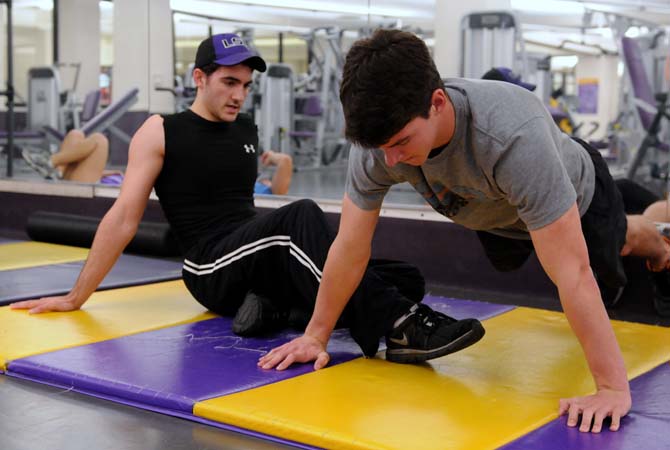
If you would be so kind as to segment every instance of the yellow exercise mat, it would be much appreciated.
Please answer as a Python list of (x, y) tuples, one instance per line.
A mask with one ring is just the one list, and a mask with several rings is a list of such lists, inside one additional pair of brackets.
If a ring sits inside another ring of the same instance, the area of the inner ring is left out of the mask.
[(89, 249), (84, 248), (53, 244), (38, 242), (19, 242), (17, 243), (10, 243), (0, 246), (0, 270), (8, 270), (77, 261), (86, 260)]
[[(345, 449), (484, 449), (499, 447), (557, 417), (559, 398), (594, 392), (594, 386), (581, 350), (563, 315), (555, 312), (525, 308), (518, 308), (484, 322), (488, 332), (481, 342), (461, 352), (421, 365), (403, 365), (390, 363), (380, 359), (360, 359), (259, 388), (197, 403), (193, 410), (197, 416), (319, 447)], [(630, 378), (634, 377), (670, 359), (670, 329), (620, 322), (613, 322), (626, 362)]]
[(132, 334), (216, 317), (193, 299), (181, 280), (96, 292), (80, 311), (61, 313), (50, 313), (30, 315), (24, 310), (10, 310), (8, 306), (0, 308), (0, 369), (5, 371), (7, 362), (20, 358), (65, 348), (87, 344)]

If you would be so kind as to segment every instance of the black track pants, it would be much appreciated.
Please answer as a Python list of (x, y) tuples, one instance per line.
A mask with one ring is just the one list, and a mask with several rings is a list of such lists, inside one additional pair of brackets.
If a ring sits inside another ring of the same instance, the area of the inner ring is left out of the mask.
[[(263, 215), (257, 216), (221, 239), (199, 244), (188, 252), (184, 262), (183, 275), (186, 286), (198, 301), (210, 310), (222, 315), (231, 316), (237, 311), (248, 291), (252, 290), (277, 302), (283, 308), (297, 307), (309, 312), (313, 310), (325, 260), (334, 236), (321, 209), (312, 200), (300, 200)], [(408, 310), (414, 302), (423, 298), (424, 282), (419, 270), (408, 264), (374, 259), (367, 268), (362, 281), (347, 305), (339, 323), (350, 328), (351, 334), (366, 355), (371, 356), (377, 351), (379, 339), (389, 331), (394, 321)]]

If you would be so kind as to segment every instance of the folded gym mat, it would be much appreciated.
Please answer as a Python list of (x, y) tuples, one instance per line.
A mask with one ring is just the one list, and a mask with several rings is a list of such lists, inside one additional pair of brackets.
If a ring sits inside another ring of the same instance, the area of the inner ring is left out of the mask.
[(566, 426), (567, 416), (559, 418), (513, 442), (503, 447), (504, 450), (546, 450), (563, 449), (580, 450), (603, 449), (667, 449), (669, 445), (668, 431), (670, 427), (670, 365), (666, 363), (631, 381), (633, 405), (629, 414), (622, 419), (620, 430), (615, 433), (604, 427), (600, 434), (582, 433), (576, 428)]
[[(313, 371), (310, 364), (297, 365), (285, 371), (265, 370), (257, 367), (258, 357), (300, 335), (296, 332), (284, 331), (265, 338), (241, 338), (232, 333), (232, 318), (215, 318), (208, 320), (109, 340), (93, 344), (25, 358), (9, 362), (8, 373), (69, 388), (83, 392), (168, 410), (190, 413), (197, 401), (241, 391), (301, 375)], [(335, 330), (329, 345), (332, 366), (362, 356), (359, 348), (351, 338), (347, 330)], [(111, 364), (100, 364), (104, 361), (115, 362)]]
[(45, 265), (85, 260), (88, 254), (88, 249), (83, 248), (37, 242), (14, 242), (3, 244), (0, 248), (0, 271)]
[[(74, 284), (83, 266), (84, 261), (79, 261), (35, 267), (0, 271), (0, 306), (16, 301), (63, 294), (68, 292)], [(100, 285), (98, 290), (103, 290), (180, 279), (182, 263), (177, 262), (122, 254), (113, 268)]]
[[(207, 419), (319, 447), (363, 449), (395, 448), (400, 449), (497, 448), (558, 417), (558, 399), (593, 392), (594, 386), (580, 347), (564, 316), (560, 313), (524, 308), (516, 309), (485, 321), (487, 333), (481, 342), (463, 351), (420, 365), (402, 365), (389, 363), (379, 359), (358, 359), (327, 369), (262, 387), (196, 403), (193, 414)], [(664, 328), (621, 322), (612, 322), (625, 359), (630, 379), (670, 360), (670, 331)]]
[(64, 313), (50, 313), (30, 315), (26, 311), (12, 310), (7, 306), (0, 308), (0, 370), (5, 370), (7, 362), (24, 357), (105, 340), (146, 331), (213, 318), (214, 314), (208, 312), (192, 298), (182, 281), (171, 281), (154, 284), (96, 292), (84, 306), (82, 310)]
[[(157, 408), (191, 414), (194, 403), (198, 401), (242, 391), (312, 372), (312, 364), (297, 365), (285, 371), (264, 370), (257, 367), (257, 360), (264, 353), (298, 336), (297, 332), (285, 331), (260, 338), (240, 338), (232, 332), (232, 320), (228, 318), (218, 318), (109, 340), (79, 347), (38, 355), (12, 361), (8, 366), (8, 373), (69, 388), (95, 395), (115, 398), (122, 402), (132, 402), (153, 409)], [(438, 309), (446, 309), (457, 317), (473, 316), (488, 317), (495, 313), (509, 310), (508, 306), (477, 302), (433, 297), (427, 300)], [(329, 344), (332, 366), (362, 356), (360, 349), (350, 337), (347, 330), (336, 330)], [(101, 364), (108, 361), (113, 364)]]

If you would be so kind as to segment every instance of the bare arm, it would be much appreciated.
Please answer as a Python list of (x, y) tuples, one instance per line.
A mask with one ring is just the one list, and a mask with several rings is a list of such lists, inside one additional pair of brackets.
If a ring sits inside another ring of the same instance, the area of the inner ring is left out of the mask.
[(372, 237), (378, 220), (379, 210), (368, 211), (360, 209), (345, 195), (343, 201), (339, 232), (329, 251), (316, 300), (315, 310), (303, 336), (273, 350), (259, 360), (259, 366), (268, 369), (275, 367), (279, 370), (283, 370), (295, 362), (306, 362), (315, 360), (315, 370), (325, 366), (329, 359), (326, 349), (327, 343), (338, 319), (350, 298), (362, 279), (370, 257)]
[(612, 416), (611, 430), (618, 430), (620, 417), (624, 416), (629, 410), (631, 405), (631, 397), (625, 368), (621, 352), (601, 299), (600, 293), (589, 264), (588, 252), (581, 228), (579, 215), (576, 204), (556, 222), (530, 233), (539, 259), (545, 271), (557, 287), (564, 312), (572, 328), (582, 347), (597, 388), (596, 395), (561, 400), (560, 413), (568, 413), (568, 425), (573, 426), (577, 425), (579, 414), (583, 414), (580, 431), (600, 432), (604, 417)]
[(161, 116), (151, 116), (134, 135), (130, 145), (128, 166), (119, 196), (111, 208), (104, 216), (97, 230), (86, 262), (72, 290), (67, 295), (19, 302), (11, 305), (12, 309), (29, 309), (31, 314), (52, 311), (67, 311), (79, 309), (97, 288), (135, 234), (149, 198), (154, 183), (162, 167), (164, 154), (164, 136)]
[(291, 183), (293, 172), (293, 164), (291, 156), (287, 154), (266, 150), (261, 156), (261, 163), (266, 166), (272, 165), (276, 167), (271, 182), (271, 188), (272, 194), (279, 195), (283, 195), (287, 194)]

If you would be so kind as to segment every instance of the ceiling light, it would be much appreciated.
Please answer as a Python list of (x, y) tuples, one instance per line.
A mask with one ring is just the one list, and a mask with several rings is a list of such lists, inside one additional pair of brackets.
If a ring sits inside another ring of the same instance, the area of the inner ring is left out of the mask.
[(569, 56), (553, 56), (551, 59), (551, 71), (558, 71), (566, 69), (572, 69), (575, 67), (579, 60), (577, 56)]
[[(373, 6), (350, 4), (339, 4), (328, 2), (316, 2), (312, 0), (283, 0), (280, 2), (275, 2), (268, 0), (218, 0), (214, 3), (225, 3), (238, 4), (244, 6), (255, 6), (279, 9), (294, 9), (307, 11), (346, 14), (383, 16), (392, 17), (433, 17), (427, 12), (423, 12), (415, 8), (395, 8), (380, 6)], [(184, 4), (193, 2), (181, 0), (171, 0), (171, 6), (175, 9), (185, 9)]]
[(574, 1), (550, 0), (511, 0), (510, 7), (514, 10), (518, 10), (526, 12), (533, 12), (558, 15), (575, 14), (584, 14), (585, 8), (581, 3)]

